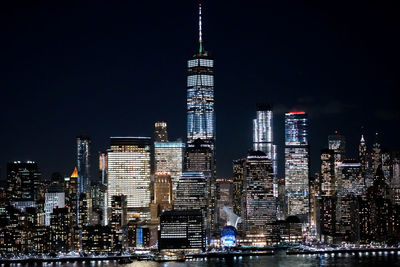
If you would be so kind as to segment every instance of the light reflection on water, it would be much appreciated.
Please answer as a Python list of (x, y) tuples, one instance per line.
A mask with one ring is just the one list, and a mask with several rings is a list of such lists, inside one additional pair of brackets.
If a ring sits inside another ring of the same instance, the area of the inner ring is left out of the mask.
[[(57, 266), (74, 267), (111, 267), (115, 266), (138, 267), (181, 267), (185, 266), (204, 267), (218, 266), (229, 267), (288, 267), (292, 266), (296, 267), (315, 266), (358, 266), (365, 267), (376, 266), (383, 267), (400, 266), (400, 255), (397, 253), (388, 253), (374, 254), (372, 253), (359, 255), (357, 252), (355, 255), (349, 254), (331, 255), (331, 253), (322, 255), (287, 255), (282, 250), (273, 256), (236, 257), (229, 259), (195, 259), (191, 261), (181, 262), (170, 262), (160, 263), (149, 261), (134, 261), (133, 263), (121, 265), (117, 260), (111, 261), (87, 261), (83, 263), (45, 263), (35, 266), (49, 266), (53, 267)], [(29, 266), (27, 265), (15, 264), (10, 266)]]

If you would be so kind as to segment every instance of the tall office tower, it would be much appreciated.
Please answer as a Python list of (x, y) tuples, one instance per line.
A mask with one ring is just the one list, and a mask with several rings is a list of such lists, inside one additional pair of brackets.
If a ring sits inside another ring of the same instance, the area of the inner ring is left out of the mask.
[(155, 123), (154, 136), (154, 142), (168, 142), (168, 136), (167, 127), (167, 123), (163, 121), (160, 121)]
[(102, 184), (106, 186), (107, 186), (107, 152), (99, 152), (99, 178)]
[(258, 151), (249, 152), (245, 165), (244, 174), (244, 197), (242, 201), (246, 203), (242, 204), (245, 208), (242, 212), (242, 217), (246, 234), (267, 234), (272, 232), (272, 224), (276, 222), (277, 218), (276, 201), (273, 192), (273, 179), (274, 175), (271, 160), (266, 156), (264, 152)]
[(92, 202), (92, 209), (91, 224), (93, 225), (102, 224), (100, 225), (105, 225), (107, 221), (106, 220), (107, 213), (106, 210), (107, 197), (106, 193), (107, 189), (106, 185), (100, 182), (96, 182), (91, 185), (90, 198), (91, 196)]
[(127, 199), (127, 203), (128, 213), (133, 216), (139, 216), (144, 217), (149, 216), (150, 194), (150, 157), (151, 137), (110, 137), (110, 148), (107, 152), (108, 156), (108, 207), (111, 207), (111, 200), (114, 195), (126, 195)]
[(277, 158), (276, 147), (273, 143), (273, 115), (271, 106), (267, 104), (257, 104), (257, 112), (256, 119), (253, 120), (253, 151), (261, 151), (265, 153), (268, 158), (272, 161), (273, 165), (274, 175), (277, 176)]
[(78, 207), (79, 201), (77, 192), (78, 190), (78, 171), (76, 167), (75, 166), (74, 170), (70, 176), (71, 177), (65, 177), (64, 179), (65, 205), (69, 207), (70, 207), (71, 215), (72, 216), (71, 220), (75, 226), (78, 222), (77, 217), (78, 211)]
[(357, 161), (353, 159), (344, 159), (341, 165), (340, 164), (341, 180), (338, 186), (338, 191), (339, 195), (349, 195), (360, 196), (364, 193), (365, 187), (364, 178), (363, 180), (362, 173), (361, 164)]
[(393, 155), (393, 164), (392, 173), (393, 177), (392, 178), (390, 187), (391, 187), (393, 194), (393, 203), (396, 204), (400, 205), (400, 152), (394, 152)]
[(15, 161), (7, 164), (7, 187), (8, 197), (9, 201), (22, 208), (27, 207), (34, 207), (40, 196), (40, 184), (41, 174), (38, 167), (37, 163), (31, 161), (23, 162)]
[(72, 245), (72, 225), (73, 223), (71, 219), (71, 213), (68, 207), (64, 207), (62, 208), (58, 208), (54, 209), (51, 215), (50, 226), (52, 232), (50, 241), (51, 245), (51, 252), (70, 252)]
[(302, 111), (297, 112), (290, 112), (285, 114), (285, 189), (287, 201), (287, 215), (290, 216), (294, 215), (299, 217), (303, 223), (308, 221), (309, 207), (309, 155), (308, 132), (308, 121), (307, 114)]
[(154, 183), (154, 203), (158, 205), (161, 211), (164, 210), (171, 210), (172, 208), (173, 201), (172, 196), (172, 184), (171, 175), (167, 172), (157, 172), (156, 174), (155, 172)]
[(178, 141), (173, 142), (155, 142), (154, 145), (155, 172), (168, 172), (170, 175), (172, 180), (173, 200), (176, 196), (176, 190), (179, 179), (181, 177), (183, 169), (183, 164), (185, 147), (185, 143)]
[(91, 221), (92, 213), (92, 201), (91, 197), (89, 193), (81, 193), (79, 197), (79, 210), (78, 223), (78, 227), (81, 229), (85, 226), (89, 225)]
[(376, 132), (375, 137), (375, 141), (373, 145), (373, 154), (372, 158), (373, 162), (372, 164), (373, 170), (373, 176), (375, 177), (378, 168), (382, 163), (381, 148), (381, 144), (380, 144), (378, 132)]
[(337, 130), (336, 132), (335, 130), (334, 135), (329, 135), (328, 138), (328, 145), (329, 149), (333, 150), (335, 154), (335, 162), (341, 162), (344, 160), (346, 151), (346, 145), (345, 138), (343, 135), (339, 135)]
[(215, 163), (212, 149), (211, 149), (207, 143), (200, 139), (196, 139), (193, 143), (189, 143), (185, 153), (185, 157), (184, 170), (187, 172), (201, 172), (205, 175), (206, 188), (207, 196), (206, 194), (208, 211), (207, 212), (207, 233), (209, 228), (212, 233), (214, 231), (215, 223), (215, 206), (216, 202), (215, 183)]
[(238, 159), (233, 161), (233, 211), (236, 215), (241, 216), (242, 212), (242, 200), (244, 197), (243, 185), (244, 181), (244, 165), (246, 161), (246, 159)]
[(178, 183), (177, 190), (177, 197), (174, 202), (174, 209), (181, 210), (201, 210), (206, 212), (207, 204), (206, 178), (202, 172), (184, 172)]
[(113, 251), (121, 251), (123, 247), (123, 228), (127, 223), (127, 196), (118, 194), (120, 195), (113, 195), (111, 201), (111, 208), (110, 223), (112, 235), (112, 243)]
[(367, 165), (366, 158), (366, 153), (367, 149), (365, 140), (363, 135), (361, 135), (361, 137), (359, 147), (359, 158), (361, 169), (363, 179), (365, 179), (366, 169), (366, 163)]
[(392, 178), (392, 167), (393, 167), (392, 163), (391, 154), (386, 148), (382, 147), (381, 148), (381, 159), (382, 169), (385, 179), (386, 183), (389, 185)]
[(216, 207), (217, 229), (221, 230), (227, 223), (229, 219), (228, 214), (223, 210), (227, 208), (232, 211), (233, 211), (233, 202), (232, 198), (233, 194), (233, 181), (232, 179), (228, 179), (224, 178), (226, 179), (217, 179), (216, 182), (216, 199), (217, 197)]
[(85, 192), (89, 192), (90, 184), (90, 151), (91, 141), (89, 137), (85, 136), (79, 136), (76, 138), (77, 142), (77, 159), (78, 181), (78, 194), (84, 193)]
[(321, 161), (320, 184), (320, 192), (321, 196), (331, 196), (336, 194), (336, 185), (335, 166), (335, 162), (334, 151), (330, 149), (324, 149), (322, 150), (321, 151)]
[(191, 143), (198, 139), (203, 140), (214, 152), (215, 144), (215, 121), (214, 98), (214, 62), (209, 55), (207, 51), (204, 50), (202, 38), (201, 3), (199, 6), (199, 50), (188, 62), (187, 91), (187, 142)]

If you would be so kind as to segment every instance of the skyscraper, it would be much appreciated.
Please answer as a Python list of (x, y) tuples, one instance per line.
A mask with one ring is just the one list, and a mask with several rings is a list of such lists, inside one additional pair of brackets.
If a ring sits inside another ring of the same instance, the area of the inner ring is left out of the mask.
[(330, 149), (323, 149), (321, 152), (321, 174), (320, 172), (321, 194), (323, 196), (330, 196), (335, 195), (336, 191), (335, 167), (335, 164), (334, 151)]
[(154, 136), (154, 142), (168, 142), (168, 136), (167, 127), (167, 123), (163, 121), (159, 121), (155, 123)]
[(100, 180), (103, 185), (107, 185), (107, 152), (99, 152), (99, 176)]
[(245, 209), (242, 212), (242, 220), (243, 218), (246, 233), (250, 234), (266, 234), (272, 232), (272, 225), (277, 219), (276, 200), (273, 194), (273, 172), (271, 160), (266, 156), (264, 152), (259, 151), (249, 152), (245, 165), (244, 182), (243, 191), (244, 189), (244, 196), (243, 200)]
[(261, 151), (265, 153), (268, 158), (272, 161), (273, 165), (274, 175), (277, 175), (277, 160), (276, 147), (273, 143), (273, 115), (271, 106), (267, 104), (257, 104), (257, 112), (256, 119), (253, 120), (253, 151)]
[(199, 138), (201, 139), (214, 150), (215, 144), (215, 121), (214, 98), (214, 61), (204, 49), (203, 45), (202, 36), (201, 3), (199, 6), (199, 51), (188, 62), (187, 91), (187, 141), (190, 143)]
[(308, 120), (307, 115), (303, 110), (298, 112), (290, 112), (285, 114), (285, 191), (287, 206), (287, 216), (296, 215), (304, 222), (308, 221), (309, 205), (309, 155), (308, 132)]
[(181, 177), (178, 184), (177, 191), (177, 197), (174, 203), (174, 209), (181, 210), (202, 210), (205, 215), (207, 205), (207, 201), (206, 182), (205, 176), (200, 172), (184, 172)]
[(18, 206), (35, 206), (35, 202), (39, 199), (39, 183), (41, 178), (41, 174), (38, 167), (37, 163), (31, 161), (23, 162), (15, 161), (7, 164), (7, 185), (8, 197), (9, 201), (14, 202), (14, 203), (19, 202)]
[(363, 135), (361, 135), (361, 137), (359, 147), (359, 159), (361, 166), (362, 177), (364, 177), (366, 173), (366, 153), (367, 149), (365, 140)]
[(173, 199), (176, 195), (176, 189), (178, 181), (182, 174), (183, 168), (184, 155), (185, 147), (185, 143), (178, 141), (173, 142), (155, 142), (154, 145), (155, 172), (167, 172), (170, 174), (172, 181)]
[(149, 216), (150, 192), (150, 155), (151, 137), (110, 137), (110, 148), (107, 153), (108, 155), (108, 206), (110, 209), (112, 197), (116, 195), (126, 195), (127, 201), (128, 214), (144, 216)]
[(78, 195), (85, 192), (89, 192), (90, 180), (90, 151), (91, 141), (89, 137), (85, 136), (79, 136), (76, 138), (77, 144), (77, 159), (78, 181)]

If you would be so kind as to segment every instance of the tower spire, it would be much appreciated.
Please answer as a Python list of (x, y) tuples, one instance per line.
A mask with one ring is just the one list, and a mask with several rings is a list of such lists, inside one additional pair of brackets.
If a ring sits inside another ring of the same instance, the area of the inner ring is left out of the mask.
[(199, 52), (200, 54), (203, 53), (202, 36), (202, 22), (201, 11), (202, 5), (203, 4), (199, 3)]

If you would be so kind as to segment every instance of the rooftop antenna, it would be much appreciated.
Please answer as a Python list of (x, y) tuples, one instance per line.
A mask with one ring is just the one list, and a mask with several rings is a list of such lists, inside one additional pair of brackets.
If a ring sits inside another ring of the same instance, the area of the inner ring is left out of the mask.
[(201, 11), (202, 5), (203, 4), (199, 3), (199, 53), (201, 54), (203, 53), (202, 36), (202, 22)]

